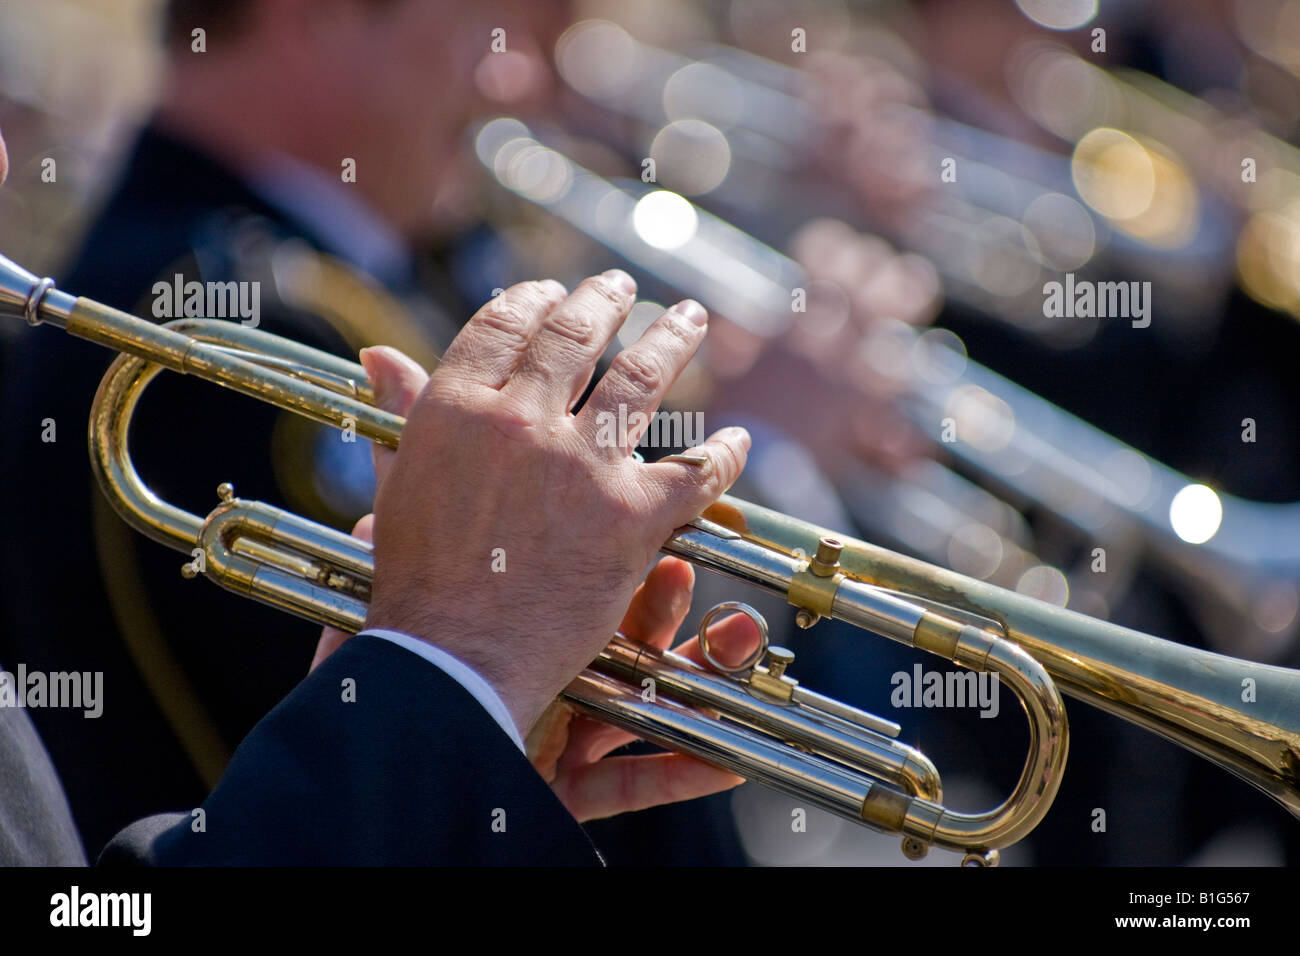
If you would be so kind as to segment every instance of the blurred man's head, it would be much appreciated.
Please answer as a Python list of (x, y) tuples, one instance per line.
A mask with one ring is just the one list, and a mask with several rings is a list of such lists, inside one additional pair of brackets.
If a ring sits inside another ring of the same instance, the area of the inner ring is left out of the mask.
[[(379, 211), (401, 228), (413, 231), (424, 225), (440, 180), (464, 145), (462, 135), (467, 122), (490, 106), (516, 109), (546, 94), (549, 87), (548, 52), (565, 22), (567, 3), (556, 0), (480, 0), (471, 4), (449, 0), (171, 0), (164, 14), (169, 70), (163, 105), (163, 119), (237, 163), (255, 162), (260, 151), (277, 150), (337, 172), (346, 157), (356, 161), (356, 186)], [(494, 35), (504, 46), (506, 52), (493, 52)], [(202, 30), (202, 52), (195, 32)]]

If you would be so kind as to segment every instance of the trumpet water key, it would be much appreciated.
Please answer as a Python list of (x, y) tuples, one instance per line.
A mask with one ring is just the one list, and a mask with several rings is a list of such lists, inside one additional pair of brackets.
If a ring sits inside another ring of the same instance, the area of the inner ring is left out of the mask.
[[(829, 616), (997, 677), (1017, 694), (1028, 717), (1030, 746), (1021, 777), (1004, 803), (983, 813), (961, 813), (943, 806), (939, 775), (923, 754), (894, 740), (898, 726), (802, 688), (789, 674), (792, 654), (767, 644), (764, 625), (752, 609), (725, 603), (705, 618), (732, 608), (757, 618), (763, 638), (758, 652), (738, 667), (714, 661), (702, 626), (707, 667), (616, 637), (563, 694), (566, 700), (588, 714), (881, 831), (903, 835), (903, 852), (915, 859), (935, 845), (963, 853), (965, 863), (993, 864), (998, 850), (1023, 838), (1046, 815), (1059, 786), (1068, 750), (1067, 720), (1056, 682), (1068, 692), (1170, 738), (1244, 777), (1299, 814), (1300, 674), (1186, 648), (974, 581), (725, 495), (718, 503), (669, 538), (662, 550), (787, 599), (801, 627)], [(373, 565), (370, 544), (266, 504), (239, 500), (228, 484), (219, 488), (220, 502), (205, 518), (160, 501), (138, 476), (128, 450), (130, 420), (144, 388), (163, 369), (196, 375), (245, 394), (396, 448), (404, 422), (376, 407), (362, 366), (229, 321), (186, 319), (160, 326), (55, 289), (53, 285), (0, 258), (0, 313), (49, 324), (121, 352), (102, 381), (92, 406), (89, 437), (92, 462), (103, 489), (121, 516), (144, 534), (191, 556), (186, 575), (201, 573), (230, 590), (312, 620), (353, 631), (363, 627)], [(1244, 678), (1257, 682), (1257, 703), (1242, 706), (1239, 687)], [(657, 691), (642, 697), (647, 678)]]

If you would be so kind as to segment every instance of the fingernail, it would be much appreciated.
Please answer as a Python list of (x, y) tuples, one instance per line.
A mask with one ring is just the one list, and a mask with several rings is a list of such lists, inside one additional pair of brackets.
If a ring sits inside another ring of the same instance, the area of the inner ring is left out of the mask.
[(708, 318), (707, 312), (701, 304), (691, 298), (675, 304), (670, 311), (681, 315), (697, 326), (702, 326), (706, 325)]
[(752, 440), (750, 435), (746, 429), (739, 427), (732, 427), (728, 429), (729, 437), (734, 438), (740, 442), (746, 450), (750, 449)]
[(658, 463), (682, 463), (700, 466), (706, 465), (709, 460), (707, 455), (701, 452), (692, 454), (688, 453), (683, 453), (673, 454), (660, 458)]
[(614, 284), (621, 291), (627, 295), (633, 295), (636, 291), (636, 284), (630, 275), (620, 269), (612, 269), (603, 273), (602, 277)]
[(562, 297), (567, 296), (567, 290), (562, 284), (555, 280), (551, 279), (546, 279), (542, 280), (538, 280), (538, 284), (546, 293)]

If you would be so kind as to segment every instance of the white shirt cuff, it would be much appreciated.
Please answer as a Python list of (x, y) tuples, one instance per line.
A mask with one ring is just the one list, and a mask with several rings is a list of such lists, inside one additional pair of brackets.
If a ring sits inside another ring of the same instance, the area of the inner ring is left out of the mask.
[(368, 635), (385, 639), (418, 655), (443, 671), (457, 682), (480, 703), (522, 752), (526, 753), (524, 742), (507, 708), (495, 690), (474, 670), (447, 652), (426, 642), (402, 633), (383, 629), (369, 629), (356, 636)]

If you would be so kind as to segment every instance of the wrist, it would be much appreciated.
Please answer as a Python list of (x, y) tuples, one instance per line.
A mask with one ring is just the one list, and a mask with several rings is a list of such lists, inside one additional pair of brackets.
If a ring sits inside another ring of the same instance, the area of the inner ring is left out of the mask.
[(405, 636), (449, 657), (479, 678), (496, 696), (507, 711), (520, 736), (525, 738), (555, 695), (537, 687), (521, 667), (504, 653), (495, 633), (487, 633), (466, 624), (446, 618), (431, 619), (427, 614), (411, 615), (390, 613), (388, 609), (372, 607), (365, 624), (366, 631), (385, 631)]

